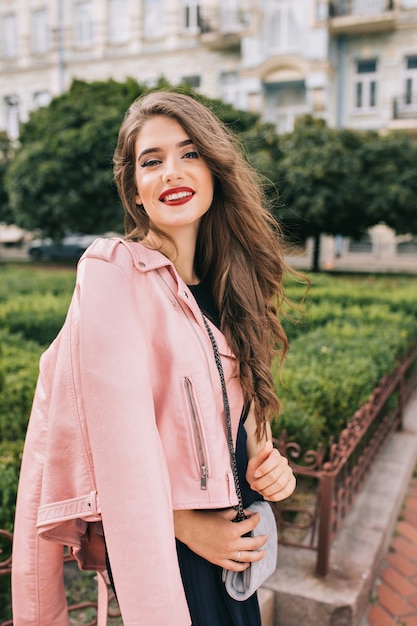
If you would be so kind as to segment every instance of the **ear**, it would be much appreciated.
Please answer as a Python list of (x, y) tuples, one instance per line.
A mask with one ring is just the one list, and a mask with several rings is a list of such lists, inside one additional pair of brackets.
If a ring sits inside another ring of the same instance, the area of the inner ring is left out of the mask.
[(142, 203), (141, 198), (138, 192), (137, 194), (136, 192), (135, 201), (137, 205), (141, 205)]

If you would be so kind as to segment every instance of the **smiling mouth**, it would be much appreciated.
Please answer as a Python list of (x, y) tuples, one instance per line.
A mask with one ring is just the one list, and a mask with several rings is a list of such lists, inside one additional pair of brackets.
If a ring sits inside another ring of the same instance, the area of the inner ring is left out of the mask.
[(182, 201), (192, 197), (194, 193), (190, 191), (183, 191), (181, 192), (176, 192), (169, 194), (165, 195), (162, 199), (163, 202), (169, 202)]

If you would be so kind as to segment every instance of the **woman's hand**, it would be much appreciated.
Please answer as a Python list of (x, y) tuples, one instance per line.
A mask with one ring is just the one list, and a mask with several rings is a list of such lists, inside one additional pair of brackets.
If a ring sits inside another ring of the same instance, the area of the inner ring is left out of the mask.
[(280, 454), (278, 450), (273, 447), (272, 441), (267, 441), (262, 449), (249, 460), (246, 474), (246, 478), (252, 489), (258, 491), (267, 500), (273, 502), (280, 501), (290, 496), (293, 492), (295, 488), (296, 482), (294, 475), (287, 459)]
[(243, 571), (248, 567), (250, 562), (261, 560), (265, 555), (264, 551), (259, 549), (267, 542), (267, 535), (262, 535), (254, 538), (242, 536), (253, 530), (259, 522), (259, 514), (255, 513), (242, 522), (234, 523), (236, 512), (233, 508), (220, 511), (176, 510), (174, 514), (175, 536), (184, 543), (194, 552), (211, 563), (233, 571)]

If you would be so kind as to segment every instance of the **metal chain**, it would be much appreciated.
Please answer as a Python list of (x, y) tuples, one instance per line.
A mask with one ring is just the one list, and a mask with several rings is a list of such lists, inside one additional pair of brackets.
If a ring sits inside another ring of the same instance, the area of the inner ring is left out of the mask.
[(212, 345), (216, 364), (220, 379), (222, 390), (223, 401), (225, 417), (227, 440), (230, 457), (230, 462), (234, 480), (236, 492), (238, 499), (238, 504), (236, 508), (237, 512), (237, 517), (232, 521), (238, 522), (242, 521), (248, 517), (244, 514), (243, 503), (238, 474), (236, 458), (233, 441), (231, 421), (230, 410), (223, 368), (216, 340), (208, 323), (204, 315), (203, 316), (203, 320)]

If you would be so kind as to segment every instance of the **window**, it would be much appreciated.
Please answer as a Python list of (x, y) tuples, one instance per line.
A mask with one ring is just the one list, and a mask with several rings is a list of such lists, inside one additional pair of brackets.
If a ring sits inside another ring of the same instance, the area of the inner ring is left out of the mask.
[(155, 38), (163, 36), (165, 28), (164, 19), (164, 0), (145, 0), (144, 5), (144, 36), (147, 38)]
[(295, 121), (298, 117), (307, 113), (308, 109), (306, 98), (306, 89), (304, 81), (296, 81), (292, 82), (286, 82), (275, 84), (266, 84), (265, 88), (267, 99), (267, 119), (274, 124), (278, 133), (282, 133), (291, 132), (294, 128)]
[(49, 36), (48, 17), (48, 13), (46, 9), (34, 10), (32, 14), (32, 45), (33, 51), (37, 54), (44, 54), (48, 52), (49, 48)]
[(92, 3), (88, 1), (75, 4), (75, 22), (74, 26), (75, 30), (75, 42), (77, 46), (84, 47), (90, 46), (92, 43)]
[(220, 8), (220, 28), (222, 32), (226, 33), (239, 32), (243, 27), (247, 26), (250, 22), (249, 12), (242, 7), (242, 2), (239, 0), (222, 0)]
[(295, 16), (290, 0), (269, 0), (268, 9), (265, 13), (265, 26), (266, 42), (268, 47), (271, 52), (281, 52), (293, 49), (300, 43), (300, 29)]
[(8, 95), (10, 96), (5, 96), (4, 101), (6, 109), (6, 131), (8, 135), (11, 139), (17, 138), (19, 134), (19, 100), (18, 96), (14, 95)]
[(225, 102), (234, 106), (239, 109), (245, 110), (247, 107), (247, 100), (246, 95), (243, 91), (238, 74), (235, 72), (223, 72), (220, 76), (220, 87), (221, 99)]
[(417, 105), (417, 55), (415, 55), (406, 57), (405, 84), (405, 105), (411, 105), (414, 101)]
[(183, 10), (184, 28), (187, 32), (191, 34), (195, 34), (200, 32), (201, 17), (200, 12), (200, 5), (198, 0), (185, 0), (183, 3)]
[(322, 21), (327, 20), (329, 11), (329, 6), (328, 2), (317, 0), (316, 5), (316, 19), (318, 22)]
[(118, 43), (128, 41), (129, 31), (128, 8), (127, 0), (109, 0), (108, 5), (108, 11), (109, 41), (112, 43)]
[(8, 58), (13, 58), (17, 56), (18, 48), (17, 21), (17, 16), (14, 14), (4, 15), (2, 22), (2, 38), (3, 42), (2, 51), (4, 56)]
[(191, 75), (187, 76), (183, 76), (181, 80), (182, 83), (190, 87), (195, 89), (199, 88), (201, 83), (201, 79), (199, 75)]
[[(369, 16), (383, 13), (390, 9), (390, 0), (352, 0), (352, 15), (367, 15)], [(343, 1), (341, 4), (343, 5)]]
[(355, 100), (354, 105), (356, 110), (363, 112), (370, 112), (375, 110), (377, 105), (377, 59), (371, 59), (369, 60), (362, 60), (357, 62), (356, 67), (355, 92)]

